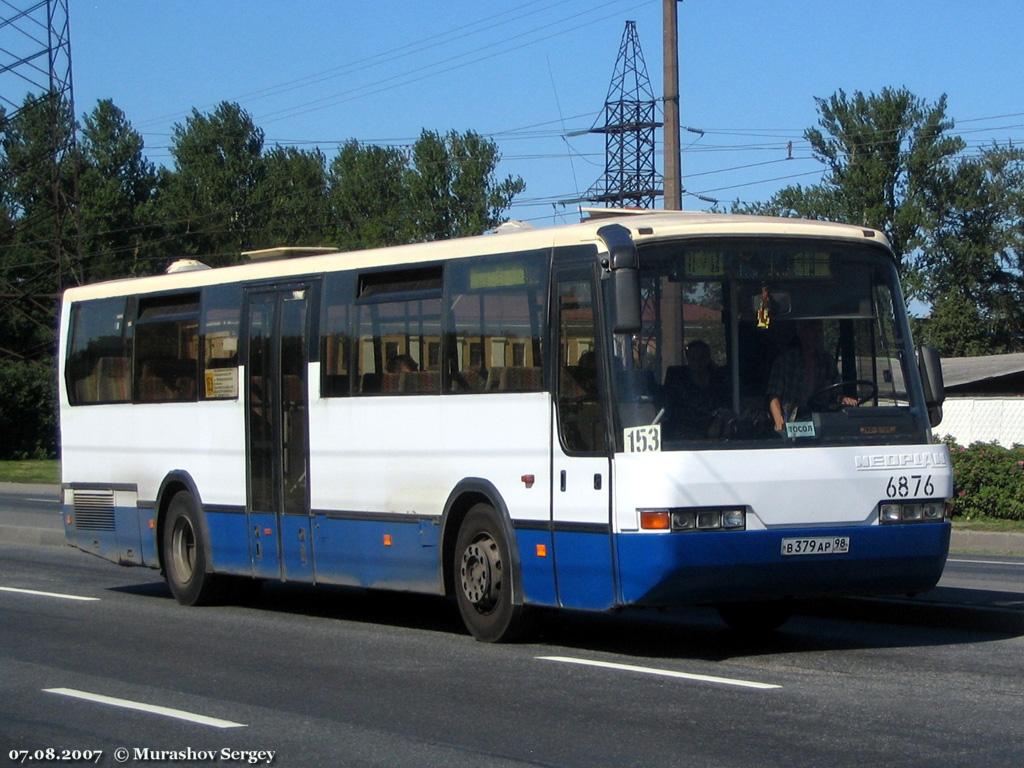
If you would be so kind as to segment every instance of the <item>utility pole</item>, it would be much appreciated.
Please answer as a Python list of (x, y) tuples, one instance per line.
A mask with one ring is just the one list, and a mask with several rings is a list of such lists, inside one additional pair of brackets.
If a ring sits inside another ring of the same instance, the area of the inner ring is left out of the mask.
[(682, 0), (662, 0), (663, 8), (664, 126), (664, 210), (682, 210), (682, 182), (680, 140), (680, 113), (678, 56), (677, 5)]

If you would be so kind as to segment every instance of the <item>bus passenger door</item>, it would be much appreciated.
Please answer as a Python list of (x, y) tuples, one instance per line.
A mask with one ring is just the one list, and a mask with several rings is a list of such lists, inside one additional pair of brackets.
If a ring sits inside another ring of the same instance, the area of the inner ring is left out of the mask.
[(248, 504), (247, 517), (254, 576), (302, 581), (314, 580), (308, 482), (308, 416), (309, 284), (296, 286), (251, 289), (247, 297), (248, 354), (246, 371)]
[(555, 267), (556, 293), (553, 348), (557, 357), (554, 386), (556, 404), (552, 427), (552, 520), (556, 573), (559, 601), (562, 606), (583, 609), (606, 609), (615, 604), (614, 569), (612, 554), (610, 497), (610, 460), (607, 445), (604, 386), (600, 362), (602, 354), (593, 273), (593, 255), (583, 260)]

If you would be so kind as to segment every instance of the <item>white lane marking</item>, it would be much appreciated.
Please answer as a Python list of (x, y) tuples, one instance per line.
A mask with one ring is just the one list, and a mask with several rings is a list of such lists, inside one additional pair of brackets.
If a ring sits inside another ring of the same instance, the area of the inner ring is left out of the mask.
[(57, 504), (59, 500), (57, 497), (52, 498), (38, 498), (26, 497), (21, 500), (32, 502), (49, 503)]
[(57, 593), (26, 589), (7, 587), (0, 587), (0, 591), (7, 592), (40, 596), (78, 601), (99, 601), (101, 598), (79, 596), (60, 593)]
[(577, 658), (552, 656), (548, 657), (543, 656), (535, 658), (542, 660), (633, 672), (652, 675), (734, 686), (766, 690), (781, 688), (782, 686), (751, 681), (680, 672), (671, 670), (607, 662)]
[(69, 688), (55, 688), (51, 689), (43, 689), (43, 692), (55, 694), (121, 708), (145, 712), (223, 729), (231, 728), (248, 727), (244, 724), (205, 716), (181, 710), (96, 694)]
[(1008, 566), (1024, 567), (1024, 562), (993, 561), (989, 560), (963, 559), (956, 559), (948, 558), (947, 562), (966, 564), (986, 564)]

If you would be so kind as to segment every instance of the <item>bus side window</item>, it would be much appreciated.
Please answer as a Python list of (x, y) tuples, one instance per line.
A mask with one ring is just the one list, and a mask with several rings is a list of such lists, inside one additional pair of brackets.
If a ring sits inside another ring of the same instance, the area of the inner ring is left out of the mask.
[(546, 290), (547, 258), (545, 253), (518, 254), (514, 259), (492, 256), (449, 265), (449, 317), (448, 368), (450, 375), (449, 391), (454, 393), (477, 392), (530, 392), (544, 390), (542, 342), (542, 320)]
[(559, 371), (558, 380), (558, 402), (559, 422), (563, 444), (568, 451), (590, 453), (605, 451), (606, 433), (604, 411), (598, 393), (598, 375), (595, 356), (595, 313), (590, 279), (570, 279), (560, 280), (558, 287)]
[(325, 280), (321, 327), (321, 396), (326, 397), (347, 397), (350, 393), (351, 379), (350, 374), (352, 345), (350, 326), (355, 287), (354, 274), (342, 272), (328, 274)]
[(71, 341), (67, 354), (65, 378), (69, 402), (74, 405), (125, 402), (130, 401), (129, 374), (129, 362), (131, 358), (130, 339), (125, 332), (125, 299), (123, 297), (83, 302), (73, 305), (71, 323)]
[(134, 398), (136, 402), (175, 402), (196, 400), (197, 393), (199, 332), (199, 294), (177, 294), (170, 296), (140, 298), (135, 334)]
[(356, 362), (358, 394), (392, 395), (407, 394), (440, 394), (440, 361), (437, 355), (433, 369), (438, 375), (403, 379), (410, 373), (431, 371), (430, 345), (440, 345), (441, 329), (440, 314), (441, 302), (440, 298), (418, 299), (363, 304), (359, 308), (359, 329)]
[(238, 397), (238, 346), (242, 293), (240, 285), (208, 286), (203, 292), (202, 325), (203, 368), (204, 372), (202, 397), (206, 399), (233, 399)]

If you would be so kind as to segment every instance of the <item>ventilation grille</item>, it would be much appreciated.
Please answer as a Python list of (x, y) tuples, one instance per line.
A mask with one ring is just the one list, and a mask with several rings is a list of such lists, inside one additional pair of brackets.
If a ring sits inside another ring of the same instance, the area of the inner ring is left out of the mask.
[(103, 531), (115, 531), (114, 491), (75, 491), (73, 505), (76, 523), (76, 527), (80, 530)]

